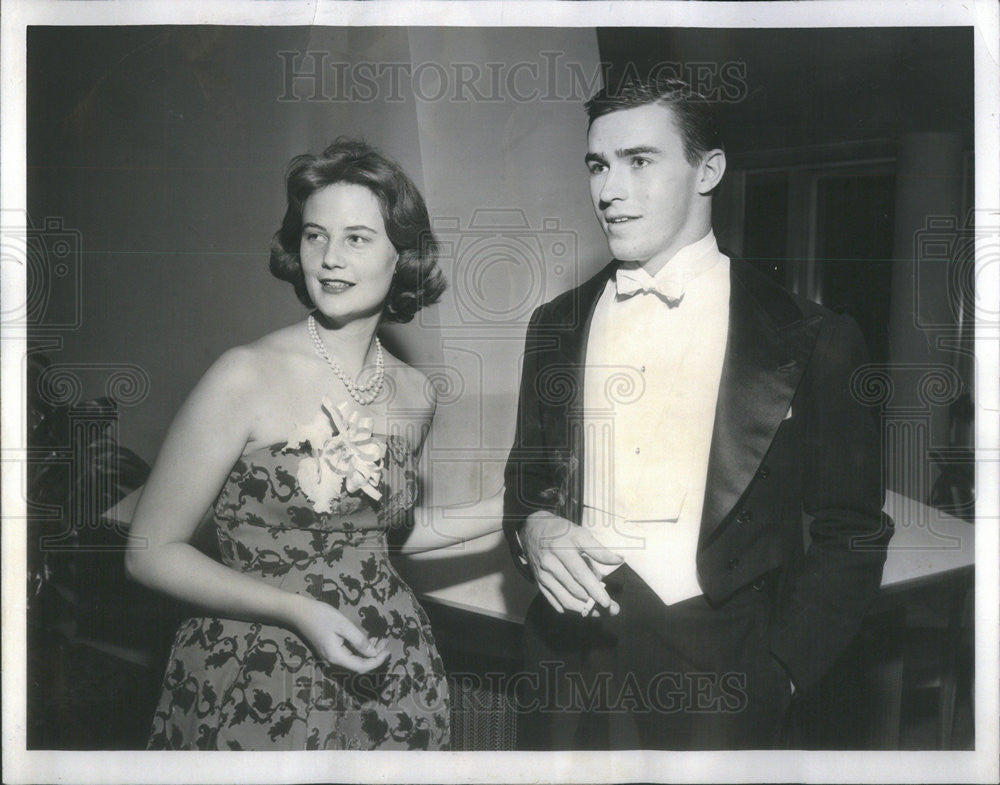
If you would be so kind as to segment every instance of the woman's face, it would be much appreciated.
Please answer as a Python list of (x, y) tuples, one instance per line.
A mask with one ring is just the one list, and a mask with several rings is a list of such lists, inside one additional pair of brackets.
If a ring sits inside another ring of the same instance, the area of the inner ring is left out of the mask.
[(387, 235), (379, 201), (368, 188), (356, 184), (336, 183), (317, 190), (307, 199), (303, 207), (303, 223), (300, 244), (300, 257), (306, 290), (318, 310), (330, 321), (341, 326), (355, 319), (380, 314), (391, 283), (398, 255)]

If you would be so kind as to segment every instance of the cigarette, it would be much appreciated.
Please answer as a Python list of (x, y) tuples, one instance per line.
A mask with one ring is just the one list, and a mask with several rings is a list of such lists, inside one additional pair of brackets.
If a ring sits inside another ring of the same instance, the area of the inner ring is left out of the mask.
[[(594, 608), (596, 604), (595, 598), (589, 597), (583, 609), (581, 609), (581, 616), (586, 617)], [(600, 584), (602, 588), (606, 588), (606, 584), (601, 580)], [(585, 558), (587, 556), (584, 554)]]

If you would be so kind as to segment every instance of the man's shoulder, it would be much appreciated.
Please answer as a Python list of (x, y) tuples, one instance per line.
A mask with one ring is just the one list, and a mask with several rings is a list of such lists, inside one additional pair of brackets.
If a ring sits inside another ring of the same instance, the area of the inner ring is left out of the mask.
[(531, 320), (534, 325), (539, 326), (575, 328), (585, 320), (594, 302), (619, 263), (612, 261), (584, 282), (560, 294), (536, 308)]
[(814, 326), (817, 346), (848, 348), (865, 344), (865, 339), (855, 319), (849, 313), (840, 313), (813, 301), (789, 291), (768, 276), (744, 261), (733, 260), (731, 278), (736, 288), (755, 301), (758, 307), (765, 313), (771, 324), (776, 330), (794, 329), (798, 326), (812, 322)]
[(739, 291), (755, 300), (779, 327), (805, 319), (821, 317), (825, 320), (837, 318), (837, 314), (828, 308), (786, 289), (781, 285), (746, 261), (734, 258), (731, 262), (731, 278)]

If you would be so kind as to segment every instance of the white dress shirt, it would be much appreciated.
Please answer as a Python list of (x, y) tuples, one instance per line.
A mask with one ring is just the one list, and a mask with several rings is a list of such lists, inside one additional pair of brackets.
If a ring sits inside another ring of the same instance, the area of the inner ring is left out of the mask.
[(652, 287), (662, 283), (662, 293), (641, 290), (630, 296), (619, 295), (615, 277), (609, 281), (597, 302), (588, 337), (584, 383), (584, 427), (583, 525), (603, 544), (626, 560), (667, 605), (703, 593), (697, 580), (696, 555), (717, 398), (727, 338), (730, 294), (729, 258), (721, 254), (711, 230), (704, 238), (683, 248), (653, 278), (634, 264), (628, 265), (623, 289), (635, 290), (637, 280)]

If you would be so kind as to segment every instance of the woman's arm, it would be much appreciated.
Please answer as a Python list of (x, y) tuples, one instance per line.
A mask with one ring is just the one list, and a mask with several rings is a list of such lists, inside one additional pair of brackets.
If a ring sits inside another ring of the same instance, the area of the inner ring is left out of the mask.
[(416, 507), (413, 511), (413, 524), (408, 539), (397, 548), (400, 553), (415, 553), (437, 549), (485, 536), (501, 530), (503, 493), (501, 488), (497, 493), (474, 504), (443, 507)]
[[(296, 628), (304, 635), (318, 656), (361, 673), (379, 666), (386, 656), (366, 635), (330, 606), (309, 597), (294, 594), (222, 565), (197, 550), (188, 542), (205, 511), (212, 504), (228, 474), (248, 442), (255, 412), (253, 393), (263, 375), (251, 348), (236, 348), (225, 353), (202, 378), (174, 420), (134, 513), (126, 559), (127, 575), (149, 587), (224, 616)], [(357, 653), (344, 645), (345, 639)]]
[[(407, 539), (393, 548), (397, 553), (409, 554), (438, 549), (485, 536), (501, 530), (503, 493), (502, 488), (495, 494), (474, 503), (457, 505), (428, 507), (418, 506), (411, 511)], [(427, 476), (426, 457), (423, 451), (435, 412), (437, 403), (435, 386), (425, 383), (422, 374), (420, 379), (428, 409), (420, 431), (420, 441), (415, 450), (415, 457), (422, 469), (417, 473), (422, 477)]]

